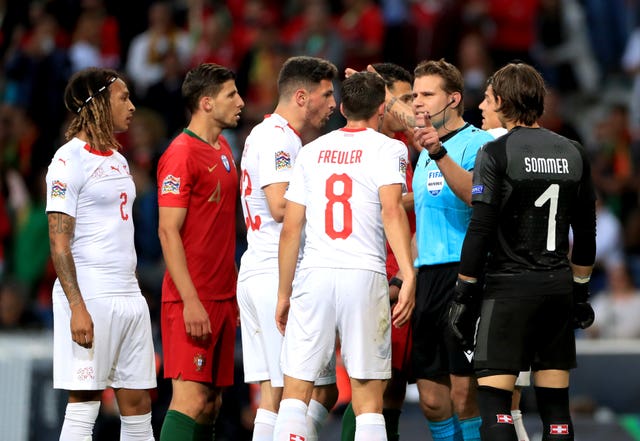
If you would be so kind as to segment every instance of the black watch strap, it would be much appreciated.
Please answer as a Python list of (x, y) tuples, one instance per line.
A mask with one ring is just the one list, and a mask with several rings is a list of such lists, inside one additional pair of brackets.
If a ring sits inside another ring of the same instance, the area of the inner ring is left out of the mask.
[(399, 288), (401, 288), (403, 283), (404, 282), (400, 279), (396, 277), (392, 277), (389, 281), (389, 286), (395, 286)]
[(443, 144), (441, 142), (440, 144), (440, 148), (437, 152), (433, 154), (429, 153), (429, 158), (435, 161), (437, 161), (441, 159), (446, 155), (447, 155), (447, 151)]

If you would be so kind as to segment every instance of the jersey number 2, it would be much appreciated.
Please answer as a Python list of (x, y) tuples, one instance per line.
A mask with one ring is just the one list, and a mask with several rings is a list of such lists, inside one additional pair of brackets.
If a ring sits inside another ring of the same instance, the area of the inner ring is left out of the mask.
[(122, 201), (120, 205), (120, 212), (122, 220), (126, 221), (130, 218), (129, 217), (128, 213), (125, 212), (125, 208), (128, 200), (128, 196), (126, 192), (123, 192), (120, 194), (120, 198)]
[(242, 185), (244, 188), (243, 192), (244, 198), (244, 203), (246, 211), (246, 215), (245, 220), (246, 228), (254, 231), (259, 229), (261, 224), (261, 219), (259, 214), (252, 218), (247, 200), (246, 199), (247, 196), (251, 195), (252, 191), (252, 186), (250, 177), (247, 171), (245, 169), (242, 175)]
[[(325, 189), (325, 195), (328, 200), (325, 210), (325, 233), (332, 239), (346, 239), (352, 232), (352, 209), (349, 200), (352, 195), (352, 180), (347, 174), (333, 174), (327, 179)], [(342, 208), (343, 225), (342, 230), (338, 231), (336, 229), (334, 220), (336, 205)], [(342, 183), (342, 192), (336, 195), (336, 182)]]
[(542, 207), (549, 200), (549, 210), (547, 230), (547, 243), (546, 247), (548, 251), (555, 251), (556, 247), (556, 217), (558, 208), (559, 188), (559, 184), (551, 184), (538, 198), (534, 203), (536, 207)]

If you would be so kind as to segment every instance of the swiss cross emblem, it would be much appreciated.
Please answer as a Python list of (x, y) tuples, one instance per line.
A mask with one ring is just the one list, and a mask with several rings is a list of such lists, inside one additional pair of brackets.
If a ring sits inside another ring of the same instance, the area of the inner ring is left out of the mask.
[(497, 423), (506, 424), (513, 424), (513, 420), (512, 415), (508, 414), (498, 414), (496, 415), (497, 421)]
[(201, 372), (206, 363), (206, 361), (203, 355), (199, 353), (194, 356), (193, 360), (194, 366), (195, 364), (196, 371)]
[(551, 424), (550, 427), (550, 434), (553, 435), (568, 435), (569, 433), (569, 429), (568, 424)]
[(291, 433), (289, 439), (289, 441), (304, 441), (307, 439), (303, 436)]

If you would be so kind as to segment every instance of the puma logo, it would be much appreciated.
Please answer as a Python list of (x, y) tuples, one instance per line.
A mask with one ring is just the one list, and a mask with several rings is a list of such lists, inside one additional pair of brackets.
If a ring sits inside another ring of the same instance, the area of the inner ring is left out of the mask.
[(207, 167), (209, 172), (209, 173), (213, 172), (213, 171), (217, 166), (219, 164), (215, 164), (211, 167)]
[(66, 161), (60, 158), (57, 159), (64, 164), (66, 167)]

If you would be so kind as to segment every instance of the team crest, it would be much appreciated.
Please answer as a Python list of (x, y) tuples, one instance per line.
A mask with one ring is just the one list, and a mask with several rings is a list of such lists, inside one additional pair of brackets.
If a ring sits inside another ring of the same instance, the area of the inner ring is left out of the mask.
[(408, 166), (407, 160), (403, 157), (400, 157), (399, 160), (399, 171), (404, 175), (406, 175), (407, 170)]
[(513, 419), (512, 415), (508, 414), (497, 414), (496, 417), (496, 422), (500, 424), (513, 424)]
[(442, 190), (444, 186), (444, 179), (442, 173), (438, 170), (433, 170), (428, 172), (427, 179), (427, 189), (429, 193), (433, 196), (439, 195)]
[(289, 435), (289, 441), (306, 441), (306, 438), (303, 436), (297, 434), (291, 433)]
[(288, 169), (291, 168), (291, 158), (289, 153), (281, 150), (282, 151), (277, 151), (275, 154), (275, 169), (278, 170)]
[(51, 198), (54, 199), (54, 198), (65, 199), (66, 192), (67, 188), (66, 184), (58, 180), (54, 180), (52, 183), (51, 190)]
[(230, 166), (230, 162), (226, 155), (221, 155), (221, 160), (227, 172), (230, 172), (231, 167)]
[(173, 194), (180, 195), (180, 177), (176, 177), (170, 174), (164, 178), (162, 183), (161, 192), (162, 195), (167, 194)]
[(194, 364), (197, 372), (201, 372), (204, 367), (206, 363), (206, 361), (203, 355), (199, 353), (194, 356), (193, 361)]

